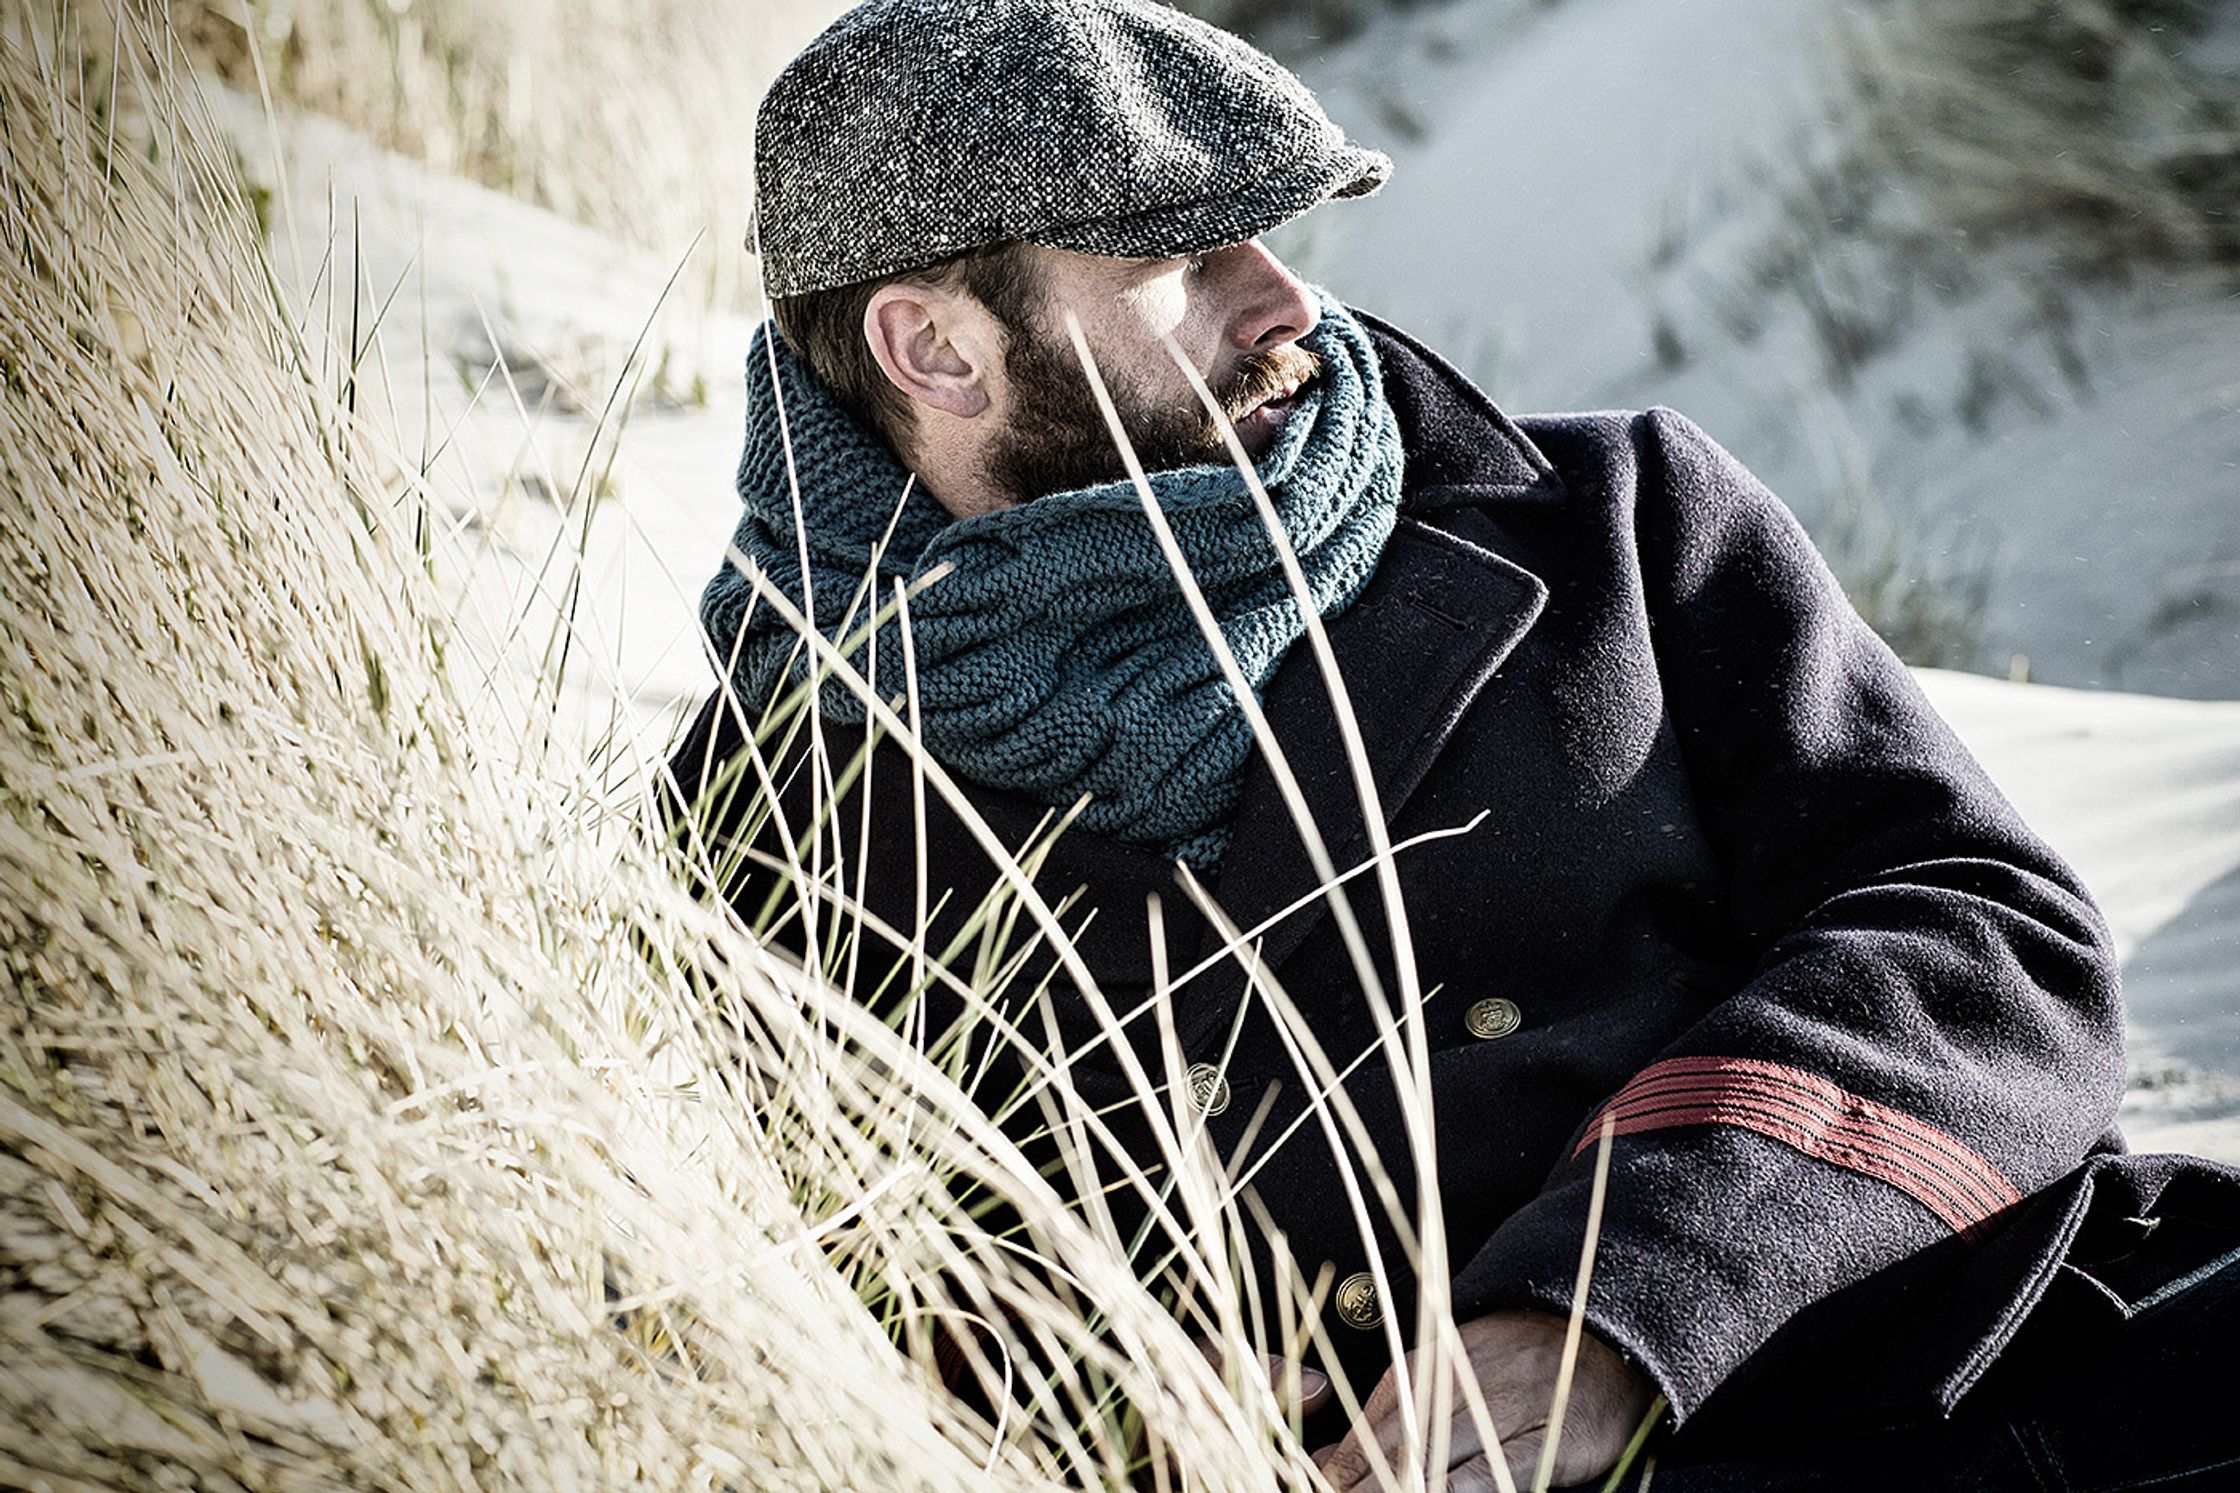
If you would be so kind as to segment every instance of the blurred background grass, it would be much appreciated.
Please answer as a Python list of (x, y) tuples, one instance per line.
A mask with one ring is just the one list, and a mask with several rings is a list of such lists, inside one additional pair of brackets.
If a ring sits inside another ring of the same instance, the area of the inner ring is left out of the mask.
[(657, 0), (643, 4), (606, 0), (177, 0), (168, 10), (182, 49), (195, 66), (239, 90), (338, 120), (447, 174), (459, 175), (612, 233), (672, 263), (699, 241), (687, 290), (694, 300), (739, 306), (755, 300), (751, 261), (738, 252), (746, 233), (754, 109), (764, 87), (787, 57), (846, 6), (831, 0)]
[(1282, 244), (1334, 289), (1426, 335), (1514, 408), (1679, 406), (1748, 462), (1804, 518), (1861, 609), (1910, 661), (2069, 685), (2215, 698), (2240, 697), (2240, 256), (2240, 9), (2199, 0), (1737, 0), (1711, 7), (1643, 0), (1449, 0), (1442, 4), (1241, 11), (1290, 51), (1341, 117), (1399, 158), (1393, 183), (1376, 203), (1310, 216)]

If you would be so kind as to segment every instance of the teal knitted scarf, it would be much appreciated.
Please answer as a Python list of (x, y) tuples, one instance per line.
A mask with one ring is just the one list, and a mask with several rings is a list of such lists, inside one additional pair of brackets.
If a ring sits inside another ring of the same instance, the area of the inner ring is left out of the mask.
[[(745, 506), (734, 544), (797, 606), (803, 591), (786, 449), (768, 375), (773, 355), (799, 486), (816, 626), (837, 643), (892, 597), (893, 579), (953, 567), (910, 600), (922, 741), (937, 759), (966, 778), (1064, 808), (1088, 794), (1082, 827), (1210, 869), (1222, 858), (1252, 741), (1249, 725), (1184, 600), (1131, 485), (1124, 481), (1052, 495), (956, 521), (918, 486), (901, 505), (907, 474), (881, 440), (849, 416), (766, 323), (749, 355), (749, 415), (737, 486)], [(1400, 436), (1365, 329), (1327, 298), (1319, 324), (1303, 341), (1324, 363), (1259, 469), (1323, 617), (1344, 610), (1367, 582), (1396, 523), (1403, 462)], [(1151, 486), (1231, 649), (1257, 696), (1305, 626), (1241, 475), (1228, 465), (1154, 473)], [(735, 683), (750, 708), (771, 700), (783, 675), (798, 683), (811, 674), (795, 635), (728, 561), (704, 590), (700, 615), (718, 658), (736, 658)], [(850, 659), (892, 701), (904, 691), (903, 650), (894, 623)], [(827, 679), (819, 703), (827, 718), (861, 723), (864, 705), (842, 682)], [(862, 597), (876, 554), (879, 596)]]

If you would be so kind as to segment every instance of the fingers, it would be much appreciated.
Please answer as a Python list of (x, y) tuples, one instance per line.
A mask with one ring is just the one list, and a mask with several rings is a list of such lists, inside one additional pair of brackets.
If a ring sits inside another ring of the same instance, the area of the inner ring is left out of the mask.
[[(1328, 1376), (1317, 1370), (1276, 1355), (1260, 1355), (1268, 1382), (1280, 1405), (1295, 1409), (1301, 1418), (1316, 1413), (1330, 1401), (1334, 1391)], [(1194, 1345), (1218, 1372), (1224, 1368), (1226, 1356), (1222, 1346), (1211, 1338), (1195, 1338)]]
[[(1401, 1450), (1408, 1440), (1394, 1375), (1389, 1374), (1377, 1386), (1344, 1440), (1315, 1454), (1314, 1461), (1327, 1483), (1338, 1493), (1353, 1493), (1386, 1487), (1399, 1479)], [(1547, 1428), (1544, 1417), (1527, 1420), (1523, 1398), (1499, 1380), (1481, 1386), (1506, 1470), (1512, 1473), (1515, 1486), (1528, 1488)], [(1457, 1385), (1443, 1456), (1454, 1488), (1501, 1487), (1499, 1472), (1490, 1464), (1488, 1449), (1478, 1418), (1471, 1413)], [(1423, 1466), (1430, 1456), (1433, 1437), (1425, 1427), (1418, 1439), (1416, 1463)]]
[(1265, 1359), (1280, 1402), (1284, 1399), (1289, 1376), (1295, 1369), (1297, 1377), (1296, 1404), (1301, 1417), (1310, 1416), (1325, 1407), (1333, 1399), (1334, 1387), (1328, 1376), (1319, 1371), (1269, 1354)]
[[(1445, 1486), (1448, 1493), (1501, 1493), (1503, 1486), (1487, 1457), (1480, 1454), (1450, 1470)], [(1537, 1455), (1538, 1438), (1534, 1437), (1530, 1448), (1511, 1453), (1513, 1459), (1522, 1460)], [(1520, 1490), (1530, 1487), (1529, 1476), (1514, 1473), (1510, 1486)]]
[[(1402, 1449), (1407, 1443), (1407, 1426), (1390, 1376), (1373, 1393), (1344, 1440), (1316, 1454), (1314, 1461), (1331, 1487), (1341, 1493), (1382, 1488), (1398, 1478)], [(1474, 1461), (1484, 1464), (1484, 1443), (1473, 1417), (1458, 1406), (1449, 1426), (1444, 1458), (1450, 1469)], [(1428, 1457), (1430, 1436), (1426, 1433), (1417, 1455), (1419, 1466)], [(1535, 1433), (1523, 1438), (1535, 1455), (1540, 1437)], [(1504, 1447), (1513, 1460), (1520, 1452), (1505, 1442)]]
[[(1314, 1460), (1329, 1485), (1339, 1493), (1376, 1486), (1378, 1466), (1395, 1467), (1404, 1431), (1398, 1411), (1398, 1399), (1393, 1377), (1389, 1372), (1376, 1386), (1342, 1441), (1315, 1454)], [(1382, 1454), (1381, 1464), (1371, 1448)]]
[[(1510, 1481), (1504, 1486), (1486, 1454), (1477, 1452), (1450, 1466), (1445, 1483), (1446, 1493), (1504, 1493), (1505, 1488), (1520, 1490), (1531, 1487), (1531, 1477), (1542, 1440), (1537, 1434), (1519, 1438), (1506, 1449)], [(1314, 1463), (1332, 1493), (1362, 1493), (1387, 1486), (1387, 1480), (1397, 1480), (1398, 1468), (1382, 1474), (1370, 1466), (1356, 1472), (1336, 1465), (1339, 1448), (1334, 1446), (1315, 1454)]]
[[(1538, 1453), (1540, 1438), (1536, 1435), (1520, 1440), (1512, 1455), (1526, 1468), (1520, 1472), (1512, 1469), (1510, 1480), (1505, 1486), (1489, 1459), (1482, 1454), (1472, 1456), (1449, 1469), (1444, 1486), (1447, 1493), (1503, 1493), (1507, 1490), (1522, 1490), (1530, 1488), (1530, 1468)], [(1316, 1454), (1315, 1462), (1327, 1485), (1337, 1493), (1351, 1493), (1352, 1488), (1373, 1488), (1378, 1485), (1373, 1479), (1367, 1483), (1341, 1484), (1331, 1480), (1331, 1471), (1324, 1463), (1335, 1454), (1337, 1448), (1332, 1447)]]
[[(1531, 1486), (1547, 1432), (1567, 1327), (1565, 1320), (1529, 1312), (1492, 1313), (1462, 1325), (1464, 1359), (1451, 1367), (1475, 1382), (1457, 1385), (1443, 1458), (1457, 1487), (1502, 1486), (1501, 1473), (1510, 1472), (1517, 1487)], [(1560, 1486), (1600, 1477), (1614, 1465), (1648, 1411), (1654, 1394), (1646, 1379), (1590, 1333), (1582, 1337), (1553, 1474)], [(1397, 1478), (1408, 1426), (1391, 1373), (1377, 1386), (1343, 1441), (1318, 1453), (1315, 1463), (1330, 1486), (1342, 1493), (1378, 1488)], [(1500, 1440), (1492, 1453), (1464, 1394), (1474, 1387)], [(1430, 1456), (1436, 1438), (1429, 1427), (1421, 1427), (1414, 1448), (1418, 1467)], [(1432, 1371), (1413, 1354), (1409, 1361), (1419, 1374)]]

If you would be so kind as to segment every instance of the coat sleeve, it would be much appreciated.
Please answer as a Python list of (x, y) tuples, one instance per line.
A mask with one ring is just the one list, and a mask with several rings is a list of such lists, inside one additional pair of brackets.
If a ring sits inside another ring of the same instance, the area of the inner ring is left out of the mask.
[(1757, 959), (1747, 979), (1592, 1113), (1537, 1198), (1504, 1223), (1456, 1279), (1457, 1310), (1570, 1307), (1603, 1120), (1616, 1137), (1586, 1316), (1598, 1333), (1646, 1369), (1682, 1421), (1774, 1332), (1806, 1307), (1946, 1240), (1981, 1240), (2022, 1197), (2072, 1169), (2111, 1125), (2122, 1087), (2121, 1010), (2115, 961), (2103, 920), (2073, 873), (2023, 825), (1893, 655), (1856, 614), (1794, 518), (1732, 457), (1681, 416), (1655, 410), (1635, 423), (1635, 524), (1652, 645), (1701, 821), (1721, 862), (1732, 927)]

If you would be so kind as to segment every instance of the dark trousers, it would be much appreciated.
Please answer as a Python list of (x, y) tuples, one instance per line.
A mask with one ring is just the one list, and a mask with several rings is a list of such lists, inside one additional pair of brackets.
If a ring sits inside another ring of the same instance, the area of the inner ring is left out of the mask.
[(1690, 1461), (1683, 1430), (1653, 1473), (1653, 1493), (1741, 1493), (1745, 1490), (2040, 1490), (2044, 1493), (2107, 1493), (2136, 1489), (2170, 1493), (2240, 1490), (2240, 1239), (2178, 1238), (2116, 1265), (2089, 1270), (2066, 1264), (2033, 1316), (1983, 1381), (1963, 1399), (1951, 1417), (1761, 1457)]

